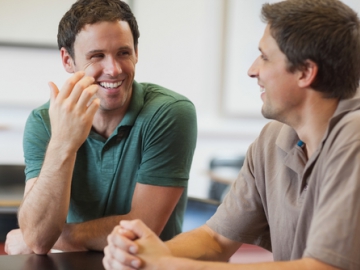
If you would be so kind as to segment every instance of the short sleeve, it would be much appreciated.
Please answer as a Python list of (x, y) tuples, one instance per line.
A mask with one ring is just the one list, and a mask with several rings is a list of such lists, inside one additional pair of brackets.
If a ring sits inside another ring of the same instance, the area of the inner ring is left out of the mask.
[(197, 134), (197, 125), (195, 107), (189, 100), (178, 100), (162, 106), (159, 110), (153, 115), (143, 137), (144, 138), (142, 158), (139, 170), (137, 176), (137, 182), (144, 184), (167, 186), (178, 186), (185, 187), (189, 178), (189, 173), (196, 144)]
[(47, 109), (39, 109), (32, 111), (27, 120), (24, 131), (23, 142), (23, 146), (26, 169), (25, 168), (26, 180), (28, 180), (38, 176), (40, 172), (44, 159), (47, 146), (50, 139), (50, 122)]
[(236, 180), (231, 187), (230, 191), (226, 196), (214, 215), (207, 221), (207, 225), (216, 232), (234, 241), (261, 246), (267, 250), (271, 250), (271, 245), (269, 227), (260, 196), (256, 186), (256, 183), (254, 173), (254, 149), (256, 149), (256, 140), (250, 147), (246, 155), (244, 163)]

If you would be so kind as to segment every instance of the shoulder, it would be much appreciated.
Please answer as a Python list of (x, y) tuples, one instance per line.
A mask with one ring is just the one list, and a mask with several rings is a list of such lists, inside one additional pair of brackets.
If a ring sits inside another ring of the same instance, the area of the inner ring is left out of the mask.
[(176, 115), (183, 114), (191, 115), (195, 116), (195, 106), (188, 98), (181, 94), (161, 86), (156, 84), (148, 83), (140, 83), (141, 86), (144, 92), (144, 105), (142, 111), (144, 113), (163, 113)]
[(270, 121), (269, 123), (265, 124), (265, 125), (261, 131), (260, 136), (263, 137), (268, 137), (269, 135), (272, 137), (277, 137), (281, 131), (281, 130), (284, 126), (284, 124), (280, 122), (276, 121)]
[(335, 142), (338, 144), (348, 144), (352, 143), (356, 141), (360, 141), (360, 110), (356, 110), (356, 111), (349, 112), (345, 115), (332, 127), (330, 127), (329, 137), (328, 138), (331, 142)]
[(339, 123), (341, 127), (350, 125), (350, 126), (358, 128), (360, 125), (360, 110), (356, 110), (348, 113), (343, 117)]
[(270, 157), (269, 161), (273, 161), (276, 159), (275, 156), (279, 155), (282, 157), (291, 151), (294, 147), (298, 141), (298, 137), (295, 131), (289, 126), (280, 122), (276, 121), (271, 121), (265, 125), (256, 139), (251, 145), (249, 149), (248, 154), (257, 159), (265, 160)]
[(143, 88), (146, 102), (147, 101), (151, 101), (156, 100), (154, 101), (160, 100), (164, 101), (173, 102), (182, 101), (191, 102), (188, 98), (181, 94), (164, 87), (156, 84), (148, 83), (140, 83), (140, 84)]
[(356, 96), (354, 98), (341, 100), (340, 101), (336, 110), (333, 116), (329, 122), (329, 127), (327, 133), (331, 135), (334, 134), (338, 137), (341, 133), (342, 136), (350, 136), (354, 138), (359, 138), (360, 134), (358, 131), (360, 127), (360, 98)]
[(284, 139), (284, 140), (289, 138), (293, 134), (289, 134), (292, 130), (290, 127), (280, 122), (276, 121), (271, 121), (265, 125), (261, 131), (256, 141), (261, 144), (265, 146), (268, 146), (272, 144), (276, 145), (275, 144), (279, 139), (280, 138)]
[(50, 102), (49, 101), (44, 104), (34, 109), (33, 109), (28, 118), (27, 121), (26, 127), (28, 128), (36, 124), (37, 123), (42, 123), (46, 126), (50, 126), (49, 110), (49, 106)]
[(47, 102), (40, 106), (32, 110), (31, 115), (34, 116), (43, 116), (48, 115), (49, 108), (50, 104), (49, 100), (48, 102)]

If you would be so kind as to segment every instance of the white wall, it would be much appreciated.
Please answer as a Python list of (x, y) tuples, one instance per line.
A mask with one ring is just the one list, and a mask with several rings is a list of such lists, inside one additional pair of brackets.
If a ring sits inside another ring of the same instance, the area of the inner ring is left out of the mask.
[(223, 0), (189, 0), (177, 1), (155, 0), (150, 1), (144, 0), (135, 1), (135, 12), (138, 19), (141, 34), (139, 48), (139, 61), (136, 79), (140, 81), (153, 81), (179, 92), (183, 93), (193, 101), (198, 109), (198, 113), (206, 115), (218, 115), (219, 88), (221, 88), (220, 65), (222, 57), (221, 46)]
[(63, 15), (76, 0), (26, 0), (0, 0), (0, 41), (5, 41), (13, 43), (32, 44), (43, 44), (51, 46), (56, 45), (56, 35), (58, 27), (58, 23)]

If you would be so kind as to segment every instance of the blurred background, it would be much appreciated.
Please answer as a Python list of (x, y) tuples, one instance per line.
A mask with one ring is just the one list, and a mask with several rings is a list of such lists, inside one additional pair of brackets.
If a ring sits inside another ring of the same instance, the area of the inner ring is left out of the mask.
[[(258, 55), (258, 43), (265, 27), (260, 18), (261, 5), (269, 1), (259, 0), (183, 0), (179, 1), (159, 0), (127, 0), (137, 18), (140, 31), (139, 48), (139, 58), (135, 79), (140, 82), (152, 82), (166, 87), (183, 94), (193, 101), (196, 107), (198, 116), (198, 140), (189, 183), (189, 195), (194, 197), (208, 198), (213, 181), (226, 185), (235, 178), (247, 149), (267, 121), (260, 115), (261, 103), (257, 81), (247, 77), (247, 70)], [(0, 0), (0, 164), (23, 164), (22, 139), (24, 124), (31, 110), (47, 101), (49, 97), (48, 81), (53, 81), (60, 87), (69, 76), (62, 67), (56, 41), (58, 23), (63, 15), (75, 0)], [(360, 0), (343, 0), (354, 9), (360, 12)]]

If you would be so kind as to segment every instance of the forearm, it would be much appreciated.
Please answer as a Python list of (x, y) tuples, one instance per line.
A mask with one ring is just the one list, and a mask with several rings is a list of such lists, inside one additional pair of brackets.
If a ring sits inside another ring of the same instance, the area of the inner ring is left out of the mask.
[(317, 260), (310, 258), (305, 258), (293, 261), (254, 263), (250, 264), (234, 264), (226, 263), (231, 256), (231, 255), (242, 245), (227, 239), (222, 236), (215, 233), (208, 227), (205, 225), (191, 232), (182, 234), (165, 243), (170, 249), (173, 256), (183, 258), (165, 257), (161, 259), (162, 263), (171, 267), (166, 269), (176, 270), (180, 269), (199, 270), (222, 270), (220, 269), (229, 270), (276, 270), (286, 269), (303, 270), (310, 270), (314, 269), (321, 270), (338, 270), (338, 269)]
[(240, 243), (233, 242), (229, 240), (226, 247), (220, 244), (220, 242), (218, 238), (219, 236), (215, 234), (205, 225), (201, 227), (189, 232), (180, 234), (171, 240), (166, 242), (166, 244), (169, 248), (172, 254), (177, 257), (190, 258), (190, 259), (210, 261), (227, 261), (232, 255), (241, 245)]
[[(153, 232), (159, 236), (163, 230), (183, 191), (183, 188), (175, 187), (165, 187), (141, 184), (137, 183), (135, 188), (130, 211), (124, 215), (117, 215), (105, 217), (81, 223), (71, 224), (66, 224), (60, 238), (56, 243), (55, 248), (66, 251), (77, 250), (103, 250), (107, 243), (107, 237), (120, 222), (122, 220), (130, 220), (139, 219), (143, 221)], [(154, 197), (154, 194), (160, 194)]]
[(20, 227), (27, 245), (36, 253), (45, 253), (49, 251), (59, 236), (65, 223), (69, 206), (71, 185), (71, 181), (76, 155), (77, 154), (61, 149), (61, 145), (52, 144), (50, 141), (39, 177), (35, 181), (32, 186), (27, 192), (20, 207), (18, 217)]
[(273, 262), (269, 262), (246, 264), (234, 264), (218, 262), (209, 262), (189, 260), (189, 259), (167, 257), (160, 260), (162, 265), (167, 268), (160, 268), (158, 269), (178, 270), (182, 269), (195, 270), (256, 270), (279, 270), (283, 269), (286, 270), (290, 269), (295, 270), (311, 270), (315, 269), (320, 270), (334, 270), (338, 269), (323, 263), (314, 259), (306, 258), (299, 260), (293, 261)]
[(81, 223), (64, 224), (65, 225), (61, 234), (54, 246), (55, 249), (66, 251), (70, 251), (93, 250), (102, 251), (107, 243), (106, 238), (112, 231), (115, 226), (119, 224), (120, 220), (126, 216), (111, 216), (89, 221)]

